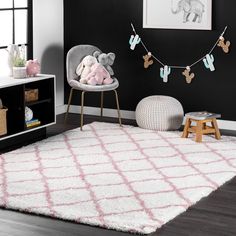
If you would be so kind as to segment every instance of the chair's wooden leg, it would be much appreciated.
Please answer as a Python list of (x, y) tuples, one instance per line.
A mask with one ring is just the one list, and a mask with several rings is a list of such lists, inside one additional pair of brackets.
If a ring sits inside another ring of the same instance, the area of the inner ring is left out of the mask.
[(66, 123), (68, 116), (69, 110), (71, 103), (73, 92), (73, 88), (71, 88), (69, 97), (67, 109), (64, 121)]
[(103, 106), (104, 96), (104, 92), (102, 90), (101, 95), (101, 117), (103, 117)]
[(85, 91), (82, 91), (81, 96), (81, 124), (80, 129), (82, 132), (83, 124), (83, 119), (84, 105), (84, 97)]
[(191, 122), (190, 118), (187, 118), (186, 121), (183, 132), (182, 137), (183, 138), (188, 138), (189, 133), (188, 128), (189, 130)]
[(202, 142), (202, 129), (203, 125), (201, 121), (197, 121), (196, 134), (196, 142)]
[(220, 138), (221, 140), (221, 136), (218, 126), (216, 119), (217, 118), (213, 118), (211, 124), (212, 122), (212, 126), (215, 130), (215, 138), (219, 140)]
[(116, 99), (116, 103), (117, 107), (118, 117), (120, 126), (122, 126), (121, 116), (120, 111), (119, 103), (118, 94), (116, 90), (114, 90), (115, 95)]

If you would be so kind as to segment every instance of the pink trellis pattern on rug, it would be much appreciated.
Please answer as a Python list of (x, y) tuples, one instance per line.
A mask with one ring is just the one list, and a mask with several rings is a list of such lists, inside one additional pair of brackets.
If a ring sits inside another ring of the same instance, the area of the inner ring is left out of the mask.
[(153, 232), (167, 222), (186, 210), (202, 198), (208, 195), (236, 175), (236, 137), (224, 137), (219, 142), (212, 137), (206, 136), (203, 143), (195, 143), (192, 138), (182, 140), (180, 132), (159, 132), (141, 129), (136, 127), (96, 122), (85, 126), (83, 133), (78, 129), (72, 130), (0, 156), (0, 206), (11, 209), (15, 209), (88, 224), (117, 230), (147, 234)]

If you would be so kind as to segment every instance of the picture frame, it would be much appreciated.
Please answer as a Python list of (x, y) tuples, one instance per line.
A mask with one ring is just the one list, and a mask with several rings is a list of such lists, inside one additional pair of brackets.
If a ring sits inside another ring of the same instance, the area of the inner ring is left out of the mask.
[(149, 28), (172, 29), (207, 30), (212, 30), (212, 0), (143, 0), (143, 28)]

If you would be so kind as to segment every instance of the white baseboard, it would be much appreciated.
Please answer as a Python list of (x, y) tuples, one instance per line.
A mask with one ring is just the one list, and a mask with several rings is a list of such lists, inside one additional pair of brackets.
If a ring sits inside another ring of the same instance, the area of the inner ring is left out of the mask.
[(62, 114), (66, 112), (66, 105), (59, 105), (61, 106), (57, 106), (56, 109), (56, 115), (58, 115)]
[[(236, 121), (222, 120), (219, 119), (218, 121), (218, 125), (220, 129), (236, 131)], [(95, 107), (91, 107), (85, 106), (84, 109), (84, 114), (89, 115), (99, 116), (100, 114), (100, 108)], [(135, 118), (135, 112), (133, 111), (121, 110), (121, 117), (125, 119), (130, 119), (134, 120)], [(116, 109), (112, 109), (104, 108), (103, 112), (104, 116), (109, 117), (117, 117), (117, 111)], [(70, 109), (70, 113), (80, 114), (80, 106), (75, 105), (71, 105)], [(62, 114), (66, 112), (67, 105), (57, 106), (57, 115), (60, 114)]]
[[(92, 107), (84, 106), (84, 114), (89, 115), (100, 116), (100, 108), (94, 107)], [(135, 119), (135, 113), (136, 112), (132, 111), (121, 110), (121, 117), (125, 119)], [(106, 117), (117, 117), (117, 111), (116, 109), (112, 109), (104, 108), (103, 111), (103, 115)], [(72, 105), (70, 107), (70, 113), (80, 114), (80, 110), (81, 108), (80, 106)], [(64, 113), (62, 111), (66, 112), (67, 105), (65, 105), (64, 108), (62, 106), (58, 109), (57, 114), (60, 114)]]
[(236, 121), (222, 120), (217, 120), (219, 128), (220, 129), (228, 130), (232, 130), (236, 131)]

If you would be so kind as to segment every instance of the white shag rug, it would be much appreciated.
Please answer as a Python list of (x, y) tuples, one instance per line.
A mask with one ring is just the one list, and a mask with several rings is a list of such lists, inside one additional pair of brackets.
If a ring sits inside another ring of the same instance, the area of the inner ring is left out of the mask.
[(153, 232), (167, 222), (186, 210), (202, 198), (205, 197), (236, 175), (236, 137), (224, 137), (219, 142), (212, 137), (204, 137), (204, 142), (199, 144), (190, 139), (181, 139), (181, 132), (158, 132), (141, 129), (137, 127), (127, 126), (120, 127), (116, 124), (102, 123), (96, 122), (85, 126), (83, 133), (78, 129), (72, 130), (0, 156), (0, 206), (11, 209), (15, 209), (83, 223), (117, 230), (147, 234)]

